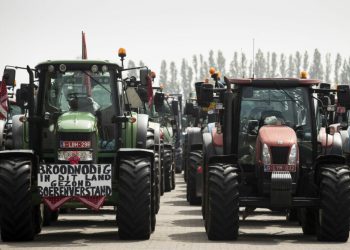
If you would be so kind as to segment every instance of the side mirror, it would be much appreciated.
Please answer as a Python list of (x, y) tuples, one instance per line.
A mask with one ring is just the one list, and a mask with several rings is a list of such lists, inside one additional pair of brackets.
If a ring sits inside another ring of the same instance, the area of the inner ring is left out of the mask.
[(173, 100), (172, 103), (172, 110), (174, 115), (177, 116), (179, 115), (179, 102), (177, 100)]
[(147, 86), (147, 77), (149, 74), (150, 70), (148, 69), (140, 69), (140, 81), (142, 86)]
[(144, 101), (144, 103), (148, 102), (148, 95), (147, 90), (145, 86), (139, 86), (138, 85), (137, 92), (139, 96), (143, 103)]
[[(16, 101), (17, 105), (21, 107), (22, 109), (26, 108), (26, 103), (30, 102), (29, 101), (30, 95), (30, 89), (29, 84), (21, 84), (21, 85), (20, 89), (17, 89), (16, 94)], [(33, 96), (33, 93), (32, 94)]]
[(347, 85), (338, 85), (338, 89), (337, 93), (338, 99), (338, 104), (346, 108), (346, 110), (350, 109), (350, 93), (349, 86)]
[(15, 82), (16, 70), (12, 68), (5, 68), (4, 72), (3, 73), (3, 78), (5, 81), (7, 86), (15, 87)]
[(158, 111), (163, 107), (164, 103), (164, 93), (158, 92), (156, 92), (154, 96), (154, 101), (153, 99), (154, 103), (156, 112), (160, 112)]
[(201, 98), (200, 93), (201, 88), (204, 83), (202, 82), (197, 82), (195, 83), (195, 87), (197, 102), (199, 103), (201, 102)]
[(194, 106), (192, 102), (186, 102), (185, 109), (184, 111), (185, 115), (192, 115), (194, 112)]
[(203, 106), (207, 106), (212, 102), (214, 98), (214, 94), (213, 89), (214, 86), (210, 84), (203, 84), (200, 90), (200, 97), (201, 101), (199, 102), (198, 100), (199, 105)]

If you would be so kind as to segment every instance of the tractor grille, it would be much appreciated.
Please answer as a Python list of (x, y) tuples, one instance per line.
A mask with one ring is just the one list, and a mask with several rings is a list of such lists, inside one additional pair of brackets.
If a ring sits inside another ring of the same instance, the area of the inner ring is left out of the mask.
[(270, 147), (270, 149), (272, 156), (272, 163), (275, 164), (287, 164), (288, 162), (289, 150), (291, 149), (288, 147)]
[(59, 140), (72, 141), (88, 141), (92, 139), (92, 134), (90, 133), (78, 133), (66, 132), (64, 133), (60, 133), (58, 134), (58, 138)]

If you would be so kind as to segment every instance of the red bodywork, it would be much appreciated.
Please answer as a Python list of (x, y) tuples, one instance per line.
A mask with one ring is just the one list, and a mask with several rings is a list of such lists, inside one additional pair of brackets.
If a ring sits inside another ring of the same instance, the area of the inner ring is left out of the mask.
[[(297, 161), (296, 168), (298, 167), (299, 161), (299, 154), (297, 144), (297, 138), (294, 130), (288, 126), (280, 125), (265, 125), (259, 129), (259, 134), (256, 141), (256, 164), (263, 167), (263, 163), (261, 157), (262, 150), (263, 144), (267, 145), (270, 151), (271, 158), (271, 163), (273, 163), (273, 156), (271, 151), (271, 147), (287, 147), (291, 148), (295, 144), (297, 148)], [(288, 155), (289, 155), (290, 151), (289, 149)]]
[(216, 147), (223, 147), (223, 133), (217, 133), (217, 128), (212, 128), (211, 135), (212, 133), (213, 142), (213, 146)]

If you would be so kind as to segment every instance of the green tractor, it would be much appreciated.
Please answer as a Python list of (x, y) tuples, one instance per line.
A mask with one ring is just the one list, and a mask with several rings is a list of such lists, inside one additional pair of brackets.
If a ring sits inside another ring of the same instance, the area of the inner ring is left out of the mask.
[[(71, 208), (87, 207), (97, 211), (102, 206), (116, 206), (116, 217), (120, 239), (148, 239), (155, 227), (154, 176), (154, 151), (147, 148), (148, 115), (135, 113), (125, 107), (125, 91), (122, 73), (124, 69), (117, 64), (106, 61), (78, 60), (74, 61), (49, 61), (38, 64), (33, 70), (29, 66), (25, 67), (29, 75), (29, 84), (22, 84), (16, 95), (26, 113), (20, 120), (23, 133), (16, 133), (11, 135), (22, 142), (20, 149), (6, 150), (0, 152), (0, 189), (1, 217), (0, 222), (2, 241), (23, 241), (32, 240), (41, 230), (42, 223), (43, 203), (55, 212), (60, 208)], [(34, 92), (34, 82), (37, 82), (38, 90)]]
[(175, 152), (177, 148), (181, 147), (181, 107), (180, 103), (181, 99), (181, 96), (174, 94), (169, 94), (165, 95), (160, 88), (155, 94), (153, 100), (155, 111), (156, 112), (161, 126), (162, 152), (162, 175), (164, 178), (164, 191), (168, 192), (175, 188), (175, 174), (176, 170), (175, 159), (175, 155), (179, 157), (179, 154)]

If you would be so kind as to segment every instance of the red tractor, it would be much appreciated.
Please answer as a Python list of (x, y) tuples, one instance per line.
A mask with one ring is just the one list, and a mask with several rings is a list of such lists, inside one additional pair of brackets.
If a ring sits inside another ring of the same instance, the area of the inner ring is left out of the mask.
[[(324, 145), (318, 141), (318, 135), (324, 126), (328, 136), (330, 128), (326, 123), (327, 111), (329, 109), (318, 96), (337, 94), (338, 104), (348, 109), (350, 97), (348, 86), (341, 86), (336, 90), (316, 88), (321, 83), (317, 80), (303, 79), (225, 79), (226, 88), (203, 88), (201, 96), (211, 102), (217, 95), (224, 104), (224, 110), (216, 129), (211, 133), (203, 134), (204, 155), (203, 192), (202, 210), (207, 234), (210, 240), (237, 240), (239, 227), (239, 208), (244, 207), (251, 211), (257, 208), (265, 208), (292, 211), (296, 212), (304, 234), (316, 234), (319, 241), (347, 241), (349, 235), (350, 175), (348, 162), (343, 156), (325, 153), (322, 147), (327, 147), (327, 139)], [(221, 141), (223, 152), (216, 150)]]

